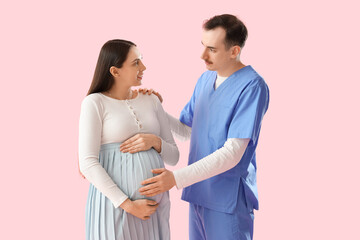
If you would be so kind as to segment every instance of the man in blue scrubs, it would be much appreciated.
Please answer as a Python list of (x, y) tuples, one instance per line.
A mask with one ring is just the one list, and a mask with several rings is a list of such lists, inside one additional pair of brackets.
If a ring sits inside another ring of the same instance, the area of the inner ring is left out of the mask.
[(204, 49), (201, 57), (204, 61), (208, 70), (199, 79), (195, 87), (192, 97), (182, 111), (179, 120), (169, 116), (170, 125), (174, 134), (185, 138), (191, 136), (189, 163), (187, 167), (172, 172), (165, 169), (156, 169), (152, 171), (158, 175), (143, 182), (144, 186), (139, 191), (144, 195), (150, 197), (170, 189), (175, 185), (179, 189), (184, 187), (182, 199), (190, 203), (189, 226), (190, 240), (196, 240), (253, 239), (253, 210), (258, 208), (258, 198), (256, 180), (256, 156), (255, 152), (258, 142), (262, 119), (268, 108), (269, 100), (269, 91), (267, 85), (261, 76), (250, 66), (244, 65), (240, 60), (240, 54), (247, 37), (247, 30), (244, 24), (233, 15), (224, 14), (212, 18), (205, 22), (202, 42)]

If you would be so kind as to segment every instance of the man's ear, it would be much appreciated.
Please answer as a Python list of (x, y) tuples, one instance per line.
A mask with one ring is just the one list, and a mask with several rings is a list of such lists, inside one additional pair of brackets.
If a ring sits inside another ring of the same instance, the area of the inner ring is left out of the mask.
[(119, 69), (114, 66), (110, 67), (110, 70), (109, 70), (112, 76), (117, 77), (119, 76)]
[(237, 58), (241, 51), (241, 50), (240, 46), (236, 45), (232, 47), (231, 52), (231, 57), (233, 58)]

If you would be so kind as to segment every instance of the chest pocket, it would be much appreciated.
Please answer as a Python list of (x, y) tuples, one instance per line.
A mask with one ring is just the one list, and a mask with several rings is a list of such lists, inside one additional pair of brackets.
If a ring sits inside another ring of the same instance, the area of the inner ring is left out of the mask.
[[(233, 114), (233, 107), (230, 105), (223, 102), (222, 103), (214, 102), (213, 103), (209, 103), (208, 110), (211, 112), (210, 117), (208, 120), (209, 126), (208, 130), (208, 134), (209, 140), (213, 141), (215, 143), (219, 143), (215, 145), (222, 143), (222, 144), (226, 141), (227, 137), (228, 130), (230, 125)], [(223, 145), (219, 146), (217, 147), (223, 147), (221, 146)]]

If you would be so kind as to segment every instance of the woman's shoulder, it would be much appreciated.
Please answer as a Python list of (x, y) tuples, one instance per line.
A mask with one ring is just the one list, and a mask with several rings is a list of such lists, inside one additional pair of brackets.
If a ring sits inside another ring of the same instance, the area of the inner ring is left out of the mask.
[(102, 99), (102, 94), (100, 93), (93, 93), (88, 95), (82, 100), (85, 101), (100, 102)]
[(161, 103), (158, 97), (154, 94), (153, 93), (149, 95), (150, 94), (145, 93), (147, 94), (138, 93), (143, 96), (144, 101), (149, 101), (156, 105), (157, 104)]
[(100, 107), (103, 105), (102, 102), (102, 94), (100, 93), (93, 93), (88, 95), (83, 99), (82, 104), (82, 106), (91, 106), (99, 108)]
[(156, 95), (154, 94), (150, 94), (150, 95), (146, 93), (147, 94), (144, 94), (140, 92), (139, 91), (139, 96), (137, 98), (142, 102), (146, 105), (149, 106), (148, 104), (151, 104), (156, 110), (158, 107), (158, 105), (161, 105), (160, 101)]

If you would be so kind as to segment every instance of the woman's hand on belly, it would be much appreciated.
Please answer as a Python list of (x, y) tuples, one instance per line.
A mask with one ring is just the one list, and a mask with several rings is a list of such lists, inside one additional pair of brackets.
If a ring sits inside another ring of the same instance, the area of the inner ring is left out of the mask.
[(149, 219), (151, 215), (155, 212), (159, 204), (155, 201), (146, 199), (140, 199), (132, 201), (130, 199), (126, 199), (120, 206), (125, 211), (143, 220), (145, 220)]
[(153, 134), (148, 134), (140, 133), (142, 134), (137, 134), (123, 142), (120, 146), (120, 151), (126, 153), (126, 152), (133, 153), (144, 151), (148, 150), (153, 147), (156, 151), (160, 153), (161, 151), (161, 139), (157, 136)]

